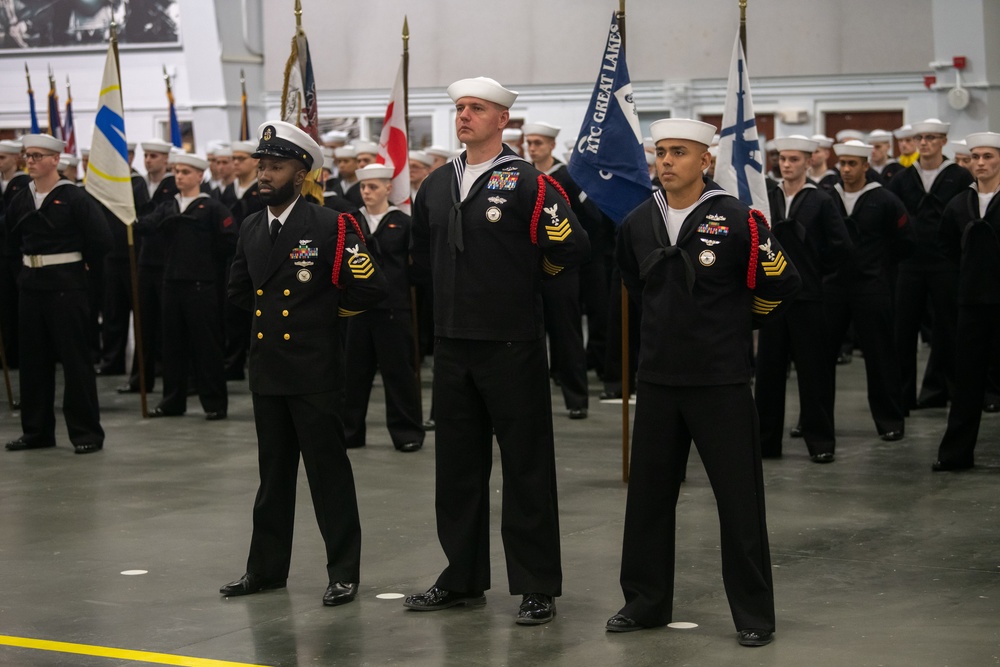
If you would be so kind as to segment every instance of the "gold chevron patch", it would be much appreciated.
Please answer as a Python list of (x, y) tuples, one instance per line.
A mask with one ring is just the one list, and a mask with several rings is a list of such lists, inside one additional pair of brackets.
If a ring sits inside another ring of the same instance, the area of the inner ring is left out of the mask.
[(760, 262), (766, 276), (772, 277), (781, 275), (787, 265), (787, 263), (783, 255), (782, 251), (778, 251), (777, 255), (773, 260)]
[(557, 225), (550, 225), (546, 226), (546, 232), (550, 241), (557, 242), (563, 241), (572, 233), (572, 229), (566, 217)]
[(348, 263), (349, 268), (353, 276), (357, 279), (363, 280), (372, 276), (374, 272), (374, 266), (367, 254), (363, 253), (353, 254)]
[(338, 317), (351, 317), (359, 314), (365, 311), (353, 311), (342, 308), (338, 308)]
[(768, 301), (755, 296), (753, 300), (752, 309), (753, 314), (758, 315), (767, 315), (779, 305), (780, 305), (781, 301)]
[(544, 256), (542, 262), (542, 267), (545, 272), (546, 273), (551, 276), (555, 276), (556, 275), (563, 270), (563, 266), (556, 265), (552, 263)]

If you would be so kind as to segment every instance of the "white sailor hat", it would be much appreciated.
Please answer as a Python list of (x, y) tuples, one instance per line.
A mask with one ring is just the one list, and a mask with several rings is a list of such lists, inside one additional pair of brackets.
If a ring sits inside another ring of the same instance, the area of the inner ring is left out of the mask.
[(870, 132), (868, 136), (868, 141), (870, 144), (883, 143), (889, 143), (894, 135), (890, 132), (882, 129), (875, 129)]
[(232, 157), (232, 149), (228, 146), (220, 146), (215, 149), (214, 156), (217, 157)]
[(412, 161), (415, 160), (429, 167), (434, 165), (434, 157), (423, 151), (409, 151), (408, 159)]
[(838, 143), (843, 143), (849, 140), (857, 140), (863, 142), (867, 141), (867, 134), (861, 131), (853, 129), (845, 129), (837, 132), (835, 138)]
[(228, 143), (220, 141), (209, 141), (206, 147), (206, 156), (223, 156), (221, 151), (228, 148)]
[(509, 109), (517, 98), (519, 92), (506, 89), (495, 80), (487, 77), (466, 78), (455, 82), (448, 87), (447, 92), (451, 99), (456, 102), (462, 97), (473, 97), (492, 102)]
[(356, 175), (359, 181), (374, 179), (385, 179), (392, 180), (394, 168), (381, 164), (376, 163), (367, 165), (357, 170)]
[(345, 144), (349, 137), (347, 132), (339, 130), (329, 130), (320, 136), (322, 141), (331, 143), (336, 142), (345, 142)]
[[(717, 158), (719, 153), (720, 148), (718, 144), (716, 144), (709, 147), (709, 152), (712, 156)], [(647, 161), (648, 163), (648, 158)]]
[[(777, 145), (774, 140), (770, 140), (765, 142), (765, 152), (769, 153), (771, 152), (778, 151)], [(714, 147), (718, 144), (713, 144)]]
[(277, 120), (266, 121), (259, 126), (257, 132), (259, 143), (252, 157), (257, 158), (265, 156), (300, 160), (309, 171), (321, 168), (323, 161), (323, 157), (320, 147), (317, 142), (301, 129), (289, 123)]
[(720, 141), (721, 137), (717, 132), (714, 136), (713, 134), (712, 143), (711, 145), (718, 145)]
[(257, 146), (254, 142), (248, 141), (238, 141), (232, 143), (231, 148), (232, 153), (245, 153), (251, 155), (256, 151)]
[(144, 152), (150, 153), (148, 152), (167, 154), (171, 152), (173, 145), (160, 139), (152, 139), (141, 142), (140, 144)]
[(177, 156), (185, 153), (185, 151), (179, 147), (171, 146), (167, 159), (167, 164), (172, 165), (176, 164), (176, 160)]
[(176, 165), (186, 165), (202, 171), (208, 168), (209, 164), (207, 159), (196, 154), (181, 152), (177, 152), (172, 157), (172, 162)]
[(521, 130), (525, 136), (530, 135), (539, 135), (555, 139), (558, 135), (561, 129), (562, 128), (543, 122), (538, 122), (534, 123), (527, 123), (522, 126)]
[(930, 133), (947, 134), (950, 128), (950, 123), (946, 123), (936, 118), (931, 118), (911, 125), (915, 134), (924, 133)]
[(647, 166), (652, 166), (655, 162), (655, 154), (647, 151), (644, 151)]
[(356, 149), (352, 146), (345, 146), (334, 149), (334, 158), (357, 158), (357, 153)]
[(361, 140), (356, 140), (351, 143), (358, 155), (363, 154), (369, 154), (378, 155), (378, 144), (374, 142)]
[(137, 142), (133, 140), (128, 140), (126, 143), (127, 147), (127, 151), (130, 151), (134, 152), (137, 146)]
[(834, 152), (838, 157), (849, 156), (862, 157), (866, 159), (869, 158), (873, 147), (858, 140), (852, 139), (843, 143), (839, 143), (834, 146)]
[(970, 148), (965, 140), (950, 141), (948, 145), (955, 155), (964, 155), (968, 156), (971, 155)]
[(82, 157), (89, 157), (90, 152), (90, 148), (88, 147), (82, 147), (81, 146), (80, 151)]
[(18, 155), (22, 152), (22, 145), (20, 141), (10, 140), (0, 140), (0, 153)]
[(33, 148), (38, 148), (51, 151), (55, 153), (62, 153), (65, 146), (65, 142), (47, 134), (29, 134), (21, 137), (22, 146), (26, 149)]
[(449, 149), (435, 145), (428, 147), (423, 150), (424, 153), (431, 156), (441, 157), (449, 160), (453, 157), (454, 153)]
[(905, 124), (892, 132), (896, 139), (912, 138), (916, 133), (912, 126), (909, 124)]
[(697, 120), (677, 118), (655, 120), (650, 126), (650, 133), (655, 143), (665, 139), (679, 139), (692, 141), (703, 144), (707, 147), (711, 145), (712, 140), (717, 130), (715, 126)]
[(818, 142), (803, 135), (789, 135), (791, 136), (773, 139), (776, 150), (781, 151), (791, 150), (804, 152), (812, 154), (818, 146)]
[(323, 168), (327, 170), (332, 172), (335, 167), (334, 159), (332, 156), (328, 156), (324, 155)]
[(818, 147), (829, 148), (833, 145), (834, 141), (833, 139), (825, 135), (818, 133), (813, 135), (809, 138), (817, 143)]
[(321, 146), (321, 151), (324, 157), (325, 158), (334, 158), (334, 148), (325, 146)]
[(59, 160), (58, 169), (63, 169), (67, 167), (74, 167), (79, 165), (80, 159), (75, 155), (67, 153), (60, 153)]
[(981, 132), (968, 135), (965, 140), (968, 149), (983, 147), (988, 147), (1000, 149), (1000, 133), (992, 132)]
[(502, 136), (502, 142), (516, 142), (523, 137), (523, 133), (520, 129), (514, 128), (503, 129)]

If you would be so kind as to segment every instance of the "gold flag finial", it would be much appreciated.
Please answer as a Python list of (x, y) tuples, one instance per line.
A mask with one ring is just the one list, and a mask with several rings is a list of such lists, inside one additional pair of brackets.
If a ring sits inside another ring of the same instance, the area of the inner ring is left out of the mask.
[(408, 42), (409, 38), (408, 17), (404, 14), (404, 20), (402, 32), (402, 36), (404, 44)]
[(29, 91), (31, 88), (31, 82), (29, 69), (27, 64), (25, 61), (24, 65), (26, 77), (27, 82)]
[(296, 0), (295, 5), (295, 11), (296, 25), (297, 31), (301, 31), (301, 17), (302, 15), (301, 0)]

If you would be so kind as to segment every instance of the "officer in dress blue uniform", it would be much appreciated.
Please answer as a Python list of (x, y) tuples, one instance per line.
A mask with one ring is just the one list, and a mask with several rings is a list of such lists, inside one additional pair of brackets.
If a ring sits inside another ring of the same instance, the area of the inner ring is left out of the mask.
[(219, 589), (222, 596), (240, 596), (285, 586), (291, 558), (297, 474), (300, 454), (305, 466), (317, 521), (326, 546), (328, 583), (322, 602), (330, 607), (352, 601), (357, 594), (360, 568), (361, 531), (353, 475), (345, 447), (341, 408), (345, 383), (338, 320), (376, 305), (388, 294), (385, 280), (357, 232), (332, 210), (307, 202), (299, 193), (309, 171), (322, 165), (321, 148), (309, 136), (291, 124), (269, 120), (258, 128), (258, 178), (260, 197), (268, 208), (244, 220), (230, 273), (229, 296), (235, 304), (253, 311), (248, 373), (258, 439), (260, 484), (253, 511), (253, 532), (245, 575)]

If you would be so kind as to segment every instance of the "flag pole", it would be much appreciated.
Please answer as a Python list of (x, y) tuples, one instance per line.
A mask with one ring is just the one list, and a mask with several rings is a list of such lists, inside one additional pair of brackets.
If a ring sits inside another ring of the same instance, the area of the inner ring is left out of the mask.
[[(629, 328), (629, 296), (623, 280), (620, 285), (621, 295), (621, 368), (622, 404), (622, 482), (628, 484), (630, 474), (630, 407), (629, 403), (631, 391), (629, 383), (630, 369)], [(626, 13), (625, 8), (626, 0), (619, 0), (619, 10), (617, 15), (622, 51), (626, 49)]]
[(739, 0), (740, 16), (740, 40), (744, 53), (744, 57), (747, 58), (746, 24), (746, 12), (748, 0)]
[[(419, 318), (416, 287), (410, 286), (411, 324), (414, 344), (413, 353), (413, 359), (415, 379), (417, 386), (418, 407), (422, 415), (422, 397), (420, 341), (419, 336)], [(409, 65), (409, 54), (408, 47), (410, 35), (408, 25), (408, 18), (405, 14), (402, 30), (403, 60), (404, 118), (407, 144), (409, 143), (408, 73)]]
[[(145, 377), (147, 372), (144, 361), (144, 347), (139, 302), (137, 264), (134, 237), (133, 224), (126, 224), (129, 257), (132, 298), (133, 320), (134, 337), (136, 350), (135, 358), (138, 365), (138, 376), (141, 412), (143, 418), (149, 418)], [(112, 20), (110, 24), (110, 42), (114, 52), (119, 84), (121, 83), (120, 65), (116, 23)], [(170, 87), (169, 79), (164, 65), (164, 75), (166, 79), (169, 95)]]
[(247, 104), (247, 96), (245, 82), (245, 73), (242, 67), (240, 71), (241, 95), (241, 118), (240, 141), (247, 141), (250, 139), (249, 134), (249, 124)]

